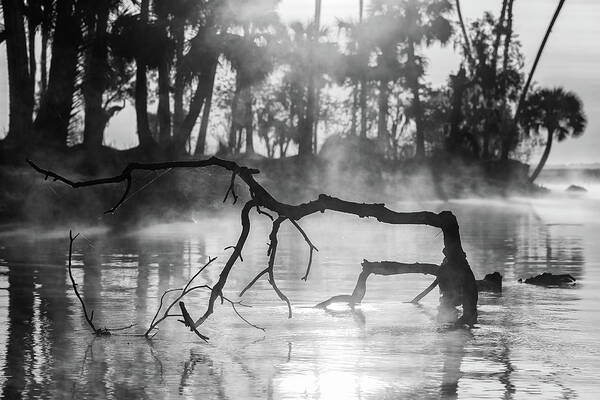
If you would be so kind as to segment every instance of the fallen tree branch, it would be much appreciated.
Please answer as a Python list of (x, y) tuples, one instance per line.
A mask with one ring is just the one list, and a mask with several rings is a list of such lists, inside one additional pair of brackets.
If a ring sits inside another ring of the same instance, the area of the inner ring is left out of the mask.
[[(366, 282), (368, 277), (372, 274), (385, 276), (412, 273), (420, 273), (433, 275), (437, 276), (440, 270), (440, 266), (433, 264), (423, 264), (419, 263), (409, 264), (389, 261), (373, 262), (363, 260), (362, 265), (362, 270), (359, 276), (352, 295), (337, 295), (316, 305), (315, 308), (325, 308), (334, 303), (346, 303), (351, 307), (361, 303), (366, 293)], [(413, 302), (417, 302), (435, 287), (434, 285), (430, 290), (426, 290), (414, 299)]]
[(270, 242), (268, 247), (267, 254), (269, 256), (268, 267), (260, 272), (253, 278), (251, 282), (246, 285), (239, 295), (240, 297), (257, 282), (260, 278), (266, 274), (268, 274), (268, 282), (281, 300), (285, 302), (288, 308), (288, 318), (292, 318), (292, 313), (291, 304), (288, 298), (277, 286), (274, 275), (274, 263), (278, 244), (278, 240), (277, 236), (281, 223), (286, 220), (286, 218), (280, 217), (273, 221), (271, 232), (269, 236)]
[(300, 279), (306, 281), (310, 272), (311, 267), (313, 258), (313, 252), (316, 251), (318, 252), (318, 248), (313, 244), (306, 233), (300, 226), (297, 222), (292, 219), (291, 218), (291, 223), (293, 224), (303, 237), (305, 241), (308, 245), (310, 250), (308, 263), (305, 275)]
[(236, 173), (234, 170), (231, 177), (230, 184), (223, 200), (223, 204), (224, 203), (226, 202), (230, 192), (233, 198), (233, 204), (237, 204), (238, 197), (235, 191), (235, 183)]
[(392, 275), (414, 273), (419, 273), (437, 276), (439, 274), (440, 266), (435, 264), (417, 263), (410, 264), (390, 261), (372, 262), (363, 259), (362, 266), (364, 271), (378, 275)]
[[(200, 168), (214, 166), (230, 171), (232, 175), (229, 192), (233, 191), (233, 185), (236, 175), (247, 185), (251, 198), (244, 206), (241, 213), (242, 230), (238, 240), (218, 279), (211, 292), (206, 311), (193, 324), (196, 329), (213, 313), (215, 300), (222, 296), (222, 290), (235, 263), (240, 256), (250, 230), (249, 211), (255, 207), (266, 209), (278, 215), (276, 220), (289, 219), (301, 233), (311, 250), (307, 270), (302, 279), (306, 279), (311, 268), (313, 251), (317, 249), (297, 223), (303, 217), (328, 210), (357, 216), (361, 218), (372, 217), (383, 223), (392, 224), (428, 225), (442, 229), (444, 244), (444, 259), (437, 278), (440, 288), (440, 311), (449, 311), (459, 305), (463, 305), (463, 314), (459, 322), (473, 325), (477, 320), (477, 303), (478, 295), (474, 277), (462, 248), (457, 220), (450, 211), (435, 213), (427, 211), (415, 212), (396, 212), (380, 204), (356, 203), (322, 194), (316, 199), (302, 204), (292, 205), (278, 201), (262, 186), (254, 178), (258, 170), (240, 166), (234, 162), (212, 157), (205, 160), (178, 161), (159, 163), (129, 163), (120, 174), (112, 177), (79, 181), (72, 181), (52, 171), (41, 168), (28, 159), (29, 164), (44, 176), (77, 188), (125, 182), (126, 186), (123, 196), (106, 212), (113, 212), (119, 208), (127, 198), (132, 181), (132, 173), (137, 170), (154, 171), (175, 168)], [(288, 303), (285, 296), (279, 291), (272, 276), (273, 271), (271, 256), (275, 251), (277, 230), (276, 229), (270, 245), (270, 266), (259, 274), (242, 293), (262, 276), (269, 273), (270, 282), (280, 298)], [(414, 273), (406, 269), (408, 265), (418, 265), (419, 272), (423, 272), (424, 264), (404, 264), (402, 268), (390, 273)], [(384, 273), (391, 265), (379, 265)], [(291, 315), (291, 308), (288, 304), (288, 310)]]

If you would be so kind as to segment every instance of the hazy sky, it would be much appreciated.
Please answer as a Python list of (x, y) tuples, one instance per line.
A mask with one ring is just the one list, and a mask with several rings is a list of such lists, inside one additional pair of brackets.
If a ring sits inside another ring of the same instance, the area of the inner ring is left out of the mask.
[[(550, 164), (600, 162), (600, 72), (600, 0), (567, 0), (556, 24), (534, 78), (541, 86), (561, 86), (574, 91), (582, 98), (588, 119), (588, 128), (583, 137), (554, 145), (549, 161)], [(515, 32), (522, 43), (528, 71), (558, 0), (515, 0), (514, 20)], [(435, 48), (428, 50), (429, 63), (428, 80), (436, 84), (444, 82), (449, 73), (457, 69), (458, 57), (453, 47)], [(331, 25), (335, 24), (336, 18), (358, 18), (358, 0), (322, 0), (322, 23)], [(280, 7), (281, 16), (286, 21), (309, 21), (314, 11), (314, 0), (282, 0)], [(130, 137), (135, 130), (135, 117), (130, 113), (121, 113), (111, 124), (107, 133), (109, 142), (129, 142), (124, 136)], [(470, 22), (489, 10), (498, 16), (502, 0), (461, 0), (464, 18)], [(8, 124), (7, 107), (8, 88), (4, 44), (0, 48), (0, 131), (5, 130)]]

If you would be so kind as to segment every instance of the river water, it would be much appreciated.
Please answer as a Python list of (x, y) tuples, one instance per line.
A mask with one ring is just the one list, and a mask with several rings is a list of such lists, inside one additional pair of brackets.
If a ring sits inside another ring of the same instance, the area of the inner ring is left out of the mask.
[[(237, 308), (248, 321), (265, 329), (261, 331), (242, 322), (227, 303), (217, 305), (215, 314), (200, 329), (211, 341), (206, 345), (174, 319), (163, 324), (152, 342), (136, 336), (93, 337), (85, 323), (82, 311), (71, 287), (66, 268), (69, 226), (44, 232), (5, 226), (0, 235), (0, 320), (5, 329), (0, 330), (0, 384), (3, 398), (144, 399), (171, 398), (236, 399), (341, 399), (434, 398), (548, 399), (595, 398), (600, 391), (600, 289), (600, 198), (590, 193), (574, 198), (559, 194), (540, 199), (464, 200), (445, 203), (389, 204), (398, 211), (451, 209), (458, 216), (465, 250), (477, 278), (496, 270), (504, 276), (503, 294), (480, 294), (478, 328), (471, 330), (440, 330), (435, 320), (437, 289), (417, 306), (405, 303), (433, 280), (424, 275), (370, 276), (364, 304), (354, 312), (342, 306), (324, 311), (309, 307), (336, 294), (351, 294), (363, 259), (440, 263), (443, 238), (437, 229), (418, 226), (391, 226), (341, 215), (330, 214), (310, 216), (301, 224), (318, 248), (308, 281), (300, 281), (310, 252), (294, 227), (282, 225), (276, 262), (276, 279), (293, 304), (293, 319), (287, 319), (287, 310), (263, 277), (242, 299), (253, 308)], [(219, 258), (196, 278), (198, 284), (214, 284), (239, 231), (239, 213), (209, 217), (196, 215), (194, 223), (157, 225), (131, 232), (79, 227), (73, 255), (74, 277), (98, 327), (120, 327), (136, 322), (130, 333), (142, 333), (156, 311), (161, 294), (169, 288), (181, 287), (211, 256)], [(243, 253), (244, 261), (234, 267), (224, 294), (237, 301), (238, 291), (266, 266), (269, 222), (264, 216), (252, 215), (252, 231)], [(578, 281), (574, 288), (545, 288), (516, 283), (518, 279), (546, 272), (572, 274)], [(200, 291), (185, 301), (193, 317), (201, 315), (207, 296)]]

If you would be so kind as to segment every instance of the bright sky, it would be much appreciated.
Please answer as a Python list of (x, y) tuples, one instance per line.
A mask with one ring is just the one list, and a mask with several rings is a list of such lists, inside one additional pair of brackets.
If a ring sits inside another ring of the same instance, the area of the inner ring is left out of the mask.
[[(600, 49), (600, 0), (568, 0), (556, 24), (534, 78), (542, 86), (562, 86), (577, 93), (582, 98), (588, 119), (588, 129), (582, 138), (563, 142), (554, 146), (548, 164), (583, 163), (600, 162)], [(515, 0), (514, 20), (516, 32), (521, 40), (526, 59), (526, 68), (529, 69), (558, 0)], [(428, 50), (429, 64), (428, 79), (435, 84), (443, 83), (450, 72), (455, 71), (458, 64), (458, 57), (451, 46), (446, 48), (435, 48)], [(358, 18), (358, 0), (322, 0), (322, 24), (333, 25), (337, 19)], [(314, 13), (314, 0), (281, 0), (280, 13), (285, 21), (308, 21)], [(471, 21), (482, 15), (484, 11), (491, 10), (496, 16), (500, 13), (501, 0), (461, 0), (465, 20)], [(7, 103), (8, 92), (5, 56), (5, 46), (0, 46), (0, 132), (8, 128)], [(124, 137), (135, 131), (135, 116), (122, 114), (110, 125), (109, 141), (122, 142)], [(365, 0), (367, 8), (370, 0)]]

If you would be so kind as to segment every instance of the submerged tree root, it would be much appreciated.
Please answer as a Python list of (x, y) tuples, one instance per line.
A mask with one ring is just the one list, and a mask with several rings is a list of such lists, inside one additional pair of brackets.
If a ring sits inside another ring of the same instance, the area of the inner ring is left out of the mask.
[[(235, 203), (239, 197), (234, 191), (235, 180), (238, 176), (246, 185), (250, 195), (241, 212), (241, 223), (242, 227), (239, 238), (223, 268), (217, 282), (210, 290), (210, 297), (205, 311), (195, 321), (188, 315), (184, 316), (184, 323), (197, 332), (197, 328), (213, 313), (216, 300), (223, 297), (222, 292), (230, 273), (239, 258), (241, 262), (241, 252), (250, 231), (249, 212), (254, 209), (258, 214), (267, 216), (273, 223), (268, 251), (269, 259), (267, 268), (261, 271), (244, 289), (240, 295), (250, 288), (257, 280), (266, 275), (270, 284), (278, 297), (288, 305), (288, 315), (291, 316), (291, 307), (288, 299), (277, 286), (274, 277), (274, 263), (277, 246), (277, 235), (280, 225), (288, 220), (300, 234), (309, 247), (310, 254), (306, 270), (301, 279), (308, 280), (314, 251), (318, 251), (298, 222), (302, 218), (319, 212), (323, 213), (328, 210), (360, 217), (372, 217), (383, 223), (392, 224), (428, 225), (442, 230), (444, 242), (444, 259), (440, 267), (424, 264), (372, 263), (360, 278), (355, 292), (347, 298), (350, 302), (363, 297), (367, 278), (370, 273), (385, 275), (400, 273), (410, 273), (437, 270), (437, 281), (441, 292), (439, 313), (454, 317), (456, 313), (455, 307), (462, 304), (463, 314), (457, 322), (472, 325), (477, 322), (477, 306), (478, 294), (474, 276), (467, 261), (461, 243), (458, 224), (455, 216), (449, 210), (438, 213), (424, 211), (420, 212), (396, 212), (388, 208), (383, 204), (369, 204), (352, 202), (322, 194), (317, 199), (297, 205), (291, 205), (278, 201), (261, 185), (254, 178), (258, 170), (240, 166), (234, 162), (212, 157), (204, 160), (178, 161), (159, 163), (132, 163), (127, 165), (121, 174), (112, 177), (80, 181), (73, 181), (49, 170), (43, 169), (28, 159), (29, 164), (47, 179), (51, 178), (76, 188), (125, 182), (124, 192), (116, 204), (106, 212), (113, 213), (126, 201), (132, 185), (132, 173), (139, 170), (150, 171), (165, 170), (175, 168), (202, 168), (214, 166), (230, 171), (232, 175), (225, 201), (231, 193)], [(270, 213), (276, 214), (275, 219)], [(408, 272), (397, 272), (403, 270)]]

